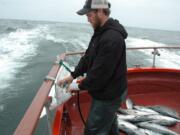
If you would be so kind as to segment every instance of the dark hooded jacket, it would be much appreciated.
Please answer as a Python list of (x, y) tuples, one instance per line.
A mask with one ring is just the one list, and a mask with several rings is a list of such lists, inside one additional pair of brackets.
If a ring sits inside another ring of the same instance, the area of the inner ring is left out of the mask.
[(102, 27), (98, 28), (95, 30), (84, 56), (80, 59), (79, 63), (71, 74), (74, 78), (75, 78), (86, 73), (87, 73), (87, 75), (85, 79), (79, 84), (79, 88), (82, 90), (88, 90), (89, 93), (93, 98), (101, 100), (112, 100), (116, 98), (119, 98), (124, 93), (127, 88), (127, 81), (126, 74), (127, 76), (126, 54), (126, 49), (125, 40), (127, 37), (127, 33), (123, 26), (116, 20), (110, 18)]

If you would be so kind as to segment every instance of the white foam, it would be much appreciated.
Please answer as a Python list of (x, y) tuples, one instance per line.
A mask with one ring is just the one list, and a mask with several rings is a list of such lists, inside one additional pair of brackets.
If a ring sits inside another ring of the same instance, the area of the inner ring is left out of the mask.
[(168, 68), (175, 68), (180, 69), (180, 60), (179, 62), (180, 58), (180, 55), (179, 55), (174, 52), (168, 50), (162, 49), (159, 50), (160, 54), (160, 57), (157, 57), (157, 62), (156, 62), (158, 66)]
[[(157, 60), (156, 58), (156, 64), (158, 67), (171, 68), (180, 68), (180, 62), (177, 61), (180, 59), (180, 56), (176, 53), (175, 53), (172, 51), (165, 49), (159, 49), (160, 56), (156, 56)], [(126, 40), (128, 48), (129, 47), (158, 47), (162, 46), (161, 47), (167, 46), (169, 45), (153, 41), (147, 39), (143, 39), (130, 37)], [(154, 61), (152, 60), (153, 58), (153, 54), (152, 56), (153, 49), (149, 49), (147, 50), (137, 50), (140, 52), (146, 55), (147, 57), (142, 59), (147, 60), (150, 62)], [(148, 65), (151, 66), (153, 65)]]
[(71, 41), (75, 47), (79, 48), (79, 46), (83, 48), (84, 50), (87, 49), (88, 46), (87, 43), (86, 43), (80, 39), (75, 39), (71, 40)]
[(57, 38), (50, 34), (47, 34), (45, 37), (46, 40), (48, 40), (52, 41), (56, 43), (65, 43), (68, 42), (62, 39), (58, 38)]
[(15, 74), (18, 70), (19, 68), (23, 67), (27, 64), (24, 60), (29, 57), (34, 56), (36, 53), (37, 44), (36, 44), (32, 41), (39, 36), (43, 27), (39, 27), (31, 30), (27, 30), (19, 29), (15, 32), (8, 33), (10, 34), (5, 37), (1, 38), (0, 39), (0, 46), (1, 50), (0, 57), (0, 88), (5, 88), (9, 86), (9, 82), (13, 79)]
[(167, 46), (165, 44), (153, 41), (147, 39), (143, 39), (130, 37), (128, 39), (127, 37), (126, 43), (127, 41), (127, 46), (130, 47), (152, 47), (163, 46)]
[[(87, 49), (88, 45), (88, 41), (84, 40), (83, 38), (79, 36), (79, 38), (75, 38), (67, 40), (62, 39), (58, 37), (56, 37), (52, 35), (47, 33), (48, 34), (44, 35), (44, 38), (47, 40), (52, 41), (56, 43), (72, 43), (70, 44), (75, 45), (73, 46), (77, 48), (77, 50), (78, 50), (82, 48), (85, 49), (83, 50)], [(79, 48), (80, 46), (81, 48)]]

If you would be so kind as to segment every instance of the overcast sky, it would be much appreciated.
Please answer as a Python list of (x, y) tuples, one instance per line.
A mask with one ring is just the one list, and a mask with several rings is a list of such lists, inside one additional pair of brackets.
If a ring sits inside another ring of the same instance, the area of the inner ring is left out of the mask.
[[(114, 18), (119, 19), (120, 22), (126, 26), (131, 26), (148, 28), (163, 29), (172, 30), (176, 30), (180, 31), (180, 0), (109, 0), (112, 5), (112, 12), (111, 16)], [(87, 22), (86, 16), (80, 16), (76, 15), (76, 11), (81, 8), (84, 4), (84, 0), (0, 0), (0, 18), (17, 19), (40, 20), (58, 21), (63, 22)]]

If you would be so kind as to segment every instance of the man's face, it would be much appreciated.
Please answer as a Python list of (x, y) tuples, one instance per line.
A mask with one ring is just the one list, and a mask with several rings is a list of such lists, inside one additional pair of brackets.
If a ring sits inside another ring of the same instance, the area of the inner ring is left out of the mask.
[(98, 11), (91, 11), (86, 14), (88, 21), (92, 26), (95, 30), (98, 26), (99, 28), (101, 24), (101, 21), (98, 14)]

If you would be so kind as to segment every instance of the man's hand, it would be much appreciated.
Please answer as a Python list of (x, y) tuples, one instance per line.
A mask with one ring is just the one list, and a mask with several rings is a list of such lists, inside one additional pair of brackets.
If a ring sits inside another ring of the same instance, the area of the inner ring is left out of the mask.
[(74, 78), (70, 75), (71, 76), (66, 77), (63, 79), (57, 82), (58, 85), (60, 86), (72, 83), (72, 82)]
[(69, 86), (66, 91), (72, 93), (76, 91), (79, 91), (80, 90), (78, 86), (78, 83), (74, 82), (72, 82)]

